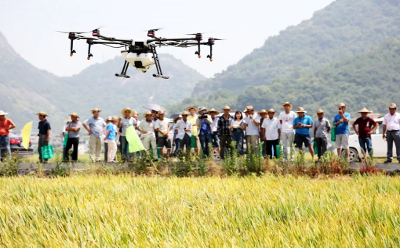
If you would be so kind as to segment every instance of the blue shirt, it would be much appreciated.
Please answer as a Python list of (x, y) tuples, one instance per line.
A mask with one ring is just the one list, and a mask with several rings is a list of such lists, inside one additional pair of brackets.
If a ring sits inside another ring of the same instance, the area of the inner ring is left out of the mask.
[[(313, 121), (311, 117), (305, 114), (303, 118), (300, 118), (299, 116), (295, 118), (293, 122), (293, 126), (295, 126), (299, 123), (301, 123), (305, 125), (313, 125)], [(309, 135), (309, 129), (311, 128), (301, 127), (303, 128), (298, 128), (294, 131), (298, 134), (305, 135)]]
[(110, 132), (107, 137), (107, 140), (115, 140), (116, 136), (116, 134), (113, 123), (108, 123), (106, 127), (106, 133), (109, 129), (110, 131)]
[(206, 120), (202, 120), (201, 125), (200, 133), (209, 134), (211, 134), (211, 130), (210, 126), (207, 122)]
[[(336, 133), (337, 135), (344, 134), (349, 134), (349, 122), (344, 122), (343, 120), (343, 122), (337, 125), (336, 128)], [(334, 124), (342, 119), (343, 119), (340, 114), (337, 114), (334, 118)], [(350, 121), (351, 116), (350, 115), (349, 113), (344, 113), (344, 116)]]

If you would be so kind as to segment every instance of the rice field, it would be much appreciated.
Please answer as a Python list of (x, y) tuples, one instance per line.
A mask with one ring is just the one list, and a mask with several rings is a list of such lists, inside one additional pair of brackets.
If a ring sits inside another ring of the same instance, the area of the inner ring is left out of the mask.
[(44, 179), (33, 177), (18, 177), (0, 178), (0, 246), (5, 247), (400, 247), (400, 177), (374, 176), (366, 177), (362, 176), (344, 177), (329, 179), (317, 179), (269, 176), (240, 178), (236, 177), (222, 178), (215, 177), (191, 178), (134, 177), (127, 175), (75, 176), (66, 178)]

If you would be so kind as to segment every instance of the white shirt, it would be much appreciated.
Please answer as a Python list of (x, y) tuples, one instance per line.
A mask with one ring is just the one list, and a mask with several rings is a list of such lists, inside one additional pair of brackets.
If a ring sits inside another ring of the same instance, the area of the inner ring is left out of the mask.
[(281, 132), (283, 133), (287, 133), (294, 132), (293, 126), (293, 122), (294, 120), (297, 116), (295, 112), (291, 110), (289, 114), (286, 114), (286, 112), (281, 112), (279, 116), (279, 120), (282, 121), (281, 128)]
[(128, 126), (135, 126), (136, 124), (136, 119), (135, 119), (132, 117), (131, 117), (128, 119), (127, 119), (124, 117), (122, 117), (121, 122), (120, 120), (122, 131), (122, 135), (120, 136), (126, 136), (126, 129), (130, 127)]
[(155, 140), (154, 121), (148, 122), (145, 120), (141, 121), (141, 122), (139, 126), (140, 130), (145, 131), (143, 132), (147, 132), (143, 134), (142, 132), (143, 137), (148, 138), (154, 138)]
[(167, 118), (165, 118), (162, 120), (158, 119), (155, 123), (155, 127), (156, 131), (158, 129), (164, 133), (166, 133), (168, 131), (168, 127), (169, 121)]
[(219, 119), (216, 115), (213, 121), (210, 126), (211, 126), (211, 131), (213, 132), (217, 132), (218, 124), (218, 119)]
[(389, 113), (384, 116), (384, 119), (382, 124), (386, 126), (387, 131), (392, 131), (399, 130), (400, 128), (400, 114), (396, 113), (393, 115), (392, 115)]
[(263, 123), (261, 127), (265, 129), (265, 134), (266, 140), (277, 140), (279, 136), (278, 131), (279, 128), (280, 130), (280, 122), (278, 118), (274, 117), (271, 119), (268, 117), (263, 120)]
[(189, 136), (190, 138), (191, 134), (192, 126), (191, 122), (187, 120), (185, 123), (183, 120), (180, 120), (175, 124), (174, 129), (179, 131), (176, 137), (178, 139), (183, 139), (185, 134), (185, 130), (183, 129), (188, 129), (190, 130), (186, 132)]
[[(246, 135), (259, 135), (259, 126), (256, 125), (252, 119), (251, 120), (249, 116), (246, 116), (242, 121), (248, 125), (246, 128)], [(254, 114), (253, 117), (253, 119), (259, 123), (260, 121), (260, 116)]]

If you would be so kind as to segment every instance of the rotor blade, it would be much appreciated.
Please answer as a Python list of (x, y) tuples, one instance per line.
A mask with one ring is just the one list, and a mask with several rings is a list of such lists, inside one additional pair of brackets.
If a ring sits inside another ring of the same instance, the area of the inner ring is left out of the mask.
[(210, 33), (208, 32), (197, 32), (199, 33), (185, 34), (186, 35), (194, 35), (201, 34)]
[(71, 31), (67, 32), (69, 31), (57, 31), (55, 32), (64, 33), (71, 33), (80, 34), (87, 33), (91, 33), (92, 31), (79, 32)]
[(225, 40), (227, 39), (214, 38), (212, 39), (215, 40)]

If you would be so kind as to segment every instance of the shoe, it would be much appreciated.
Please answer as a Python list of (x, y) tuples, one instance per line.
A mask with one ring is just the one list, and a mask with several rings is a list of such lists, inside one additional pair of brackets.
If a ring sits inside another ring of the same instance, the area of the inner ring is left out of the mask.
[(391, 163), (393, 162), (391, 160), (387, 160), (383, 162), (386, 163), (384, 164)]

